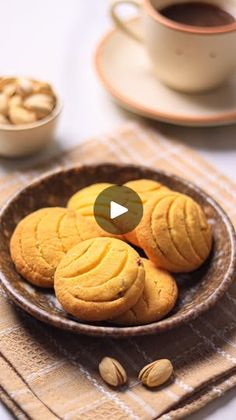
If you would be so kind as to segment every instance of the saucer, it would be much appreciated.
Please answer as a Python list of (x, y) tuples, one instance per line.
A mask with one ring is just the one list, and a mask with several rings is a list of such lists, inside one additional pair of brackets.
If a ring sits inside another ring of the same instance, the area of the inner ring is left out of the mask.
[[(200, 94), (186, 94), (175, 91), (162, 84), (152, 73), (147, 53), (142, 44), (135, 41), (118, 29), (114, 29), (105, 36), (97, 47), (95, 58), (96, 69), (100, 79), (107, 90), (118, 103), (126, 109), (142, 116), (161, 121), (186, 126), (209, 126), (226, 125), (236, 122), (236, 74), (223, 86), (213, 91)], [(128, 21), (128, 25), (136, 30), (141, 31), (141, 23), (140, 18)]]

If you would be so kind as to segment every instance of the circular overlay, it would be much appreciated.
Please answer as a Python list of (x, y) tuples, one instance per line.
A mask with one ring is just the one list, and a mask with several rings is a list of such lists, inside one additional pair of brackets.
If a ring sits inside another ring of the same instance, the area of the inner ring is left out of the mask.
[(141, 221), (143, 214), (143, 207), (142, 202), (138, 194), (131, 189), (125, 186), (120, 186), (112, 186), (105, 189), (98, 195), (94, 204), (94, 216), (96, 221), (101, 228), (110, 234), (119, 235), (125, 234), (135, 229)]

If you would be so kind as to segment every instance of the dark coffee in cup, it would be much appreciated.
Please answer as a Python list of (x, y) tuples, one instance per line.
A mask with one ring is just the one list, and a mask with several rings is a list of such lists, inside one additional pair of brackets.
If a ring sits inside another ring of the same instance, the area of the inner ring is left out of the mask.
[(214, 27), (227, 25), (231, 24), (235, 22), (235, 18), (227, 11), (213, 4), (201, 2), (189, 2), (185, 3), (177, 3), (166, 7), (157, 11), (167, 18), (176, 22), (183, 24), (192, 26), (205, 27)]

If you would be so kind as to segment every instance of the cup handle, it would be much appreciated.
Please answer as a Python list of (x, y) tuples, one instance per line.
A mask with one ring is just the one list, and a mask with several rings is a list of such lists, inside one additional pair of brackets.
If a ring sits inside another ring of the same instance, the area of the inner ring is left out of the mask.
[(110, 6), (110, 15), (115, 25), (120, 29), (127, 35), (139, 42), (143, 42), (141, 37), (138, 33), (131, 29), (129, 27), (126, 22), (122, 20), (119, 16), (117, 12), (117, 6), (124, 4), (129, 4), (135, 6), (139, 11), (141, 8), (141, 2), (138, 0), (113, 0)]

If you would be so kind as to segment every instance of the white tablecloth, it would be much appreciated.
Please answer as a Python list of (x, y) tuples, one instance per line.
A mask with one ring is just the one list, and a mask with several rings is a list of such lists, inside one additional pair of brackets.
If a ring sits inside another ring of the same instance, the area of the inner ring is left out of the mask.
[[(25, 75), (52, 81), (62, 98), (64, 105), (63, 112), (59, 127), (57, 142), (35, 157), (26, 160), (14, 161), (0, 159), (0, 174), (28, 165), (79, 143), (82, 139), (108, 131), (120, 123), (135, 116), (120, 109), (113, 103), (100, 85), (94, 71), (93, 62), (93, 53), (97, 42), (111, 24), (107, 11), (109, 0), (9, 0), (1, 2), (0, 51), (0, 75)], [(236, 125), (228, 127), (203, 129), (182, 128), (163, 124), (159, 126), (166, 136), (177, 137), (196, 150), (225, 174), (236, 181)], [(190, 417), (194, 420), (211, 419), (218, 420), (235, 420), (236, 404), (235, 389), (225, 396), (211, 404), (200, 412)], [(0, 419), (5, 420), (12, 417), (4, 407), (0, 405)]]

